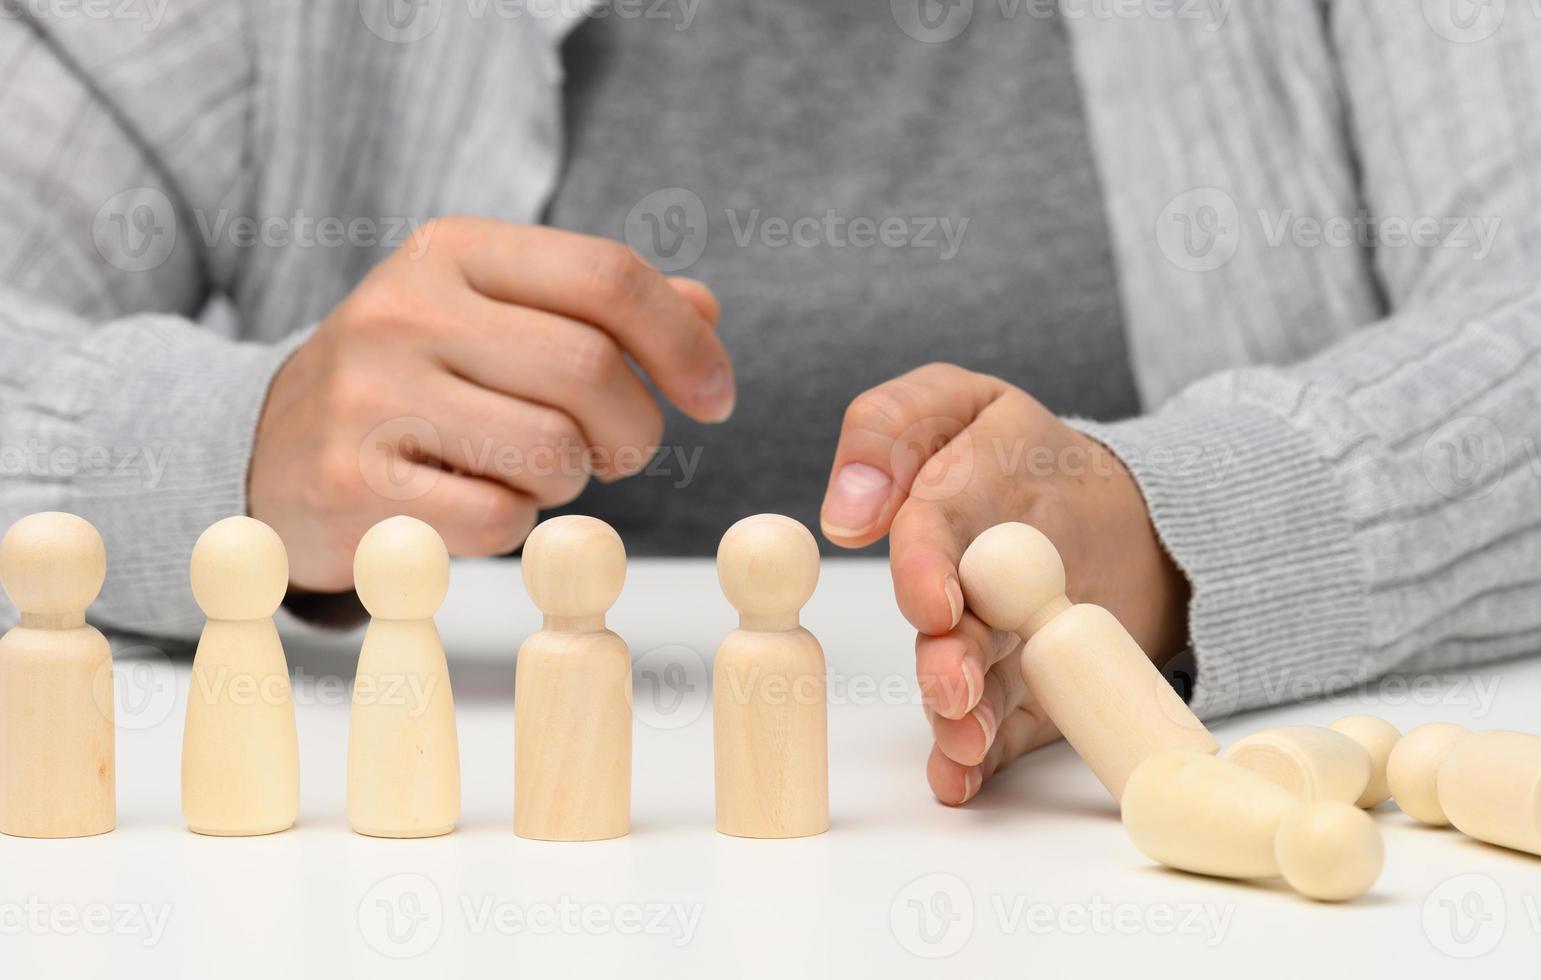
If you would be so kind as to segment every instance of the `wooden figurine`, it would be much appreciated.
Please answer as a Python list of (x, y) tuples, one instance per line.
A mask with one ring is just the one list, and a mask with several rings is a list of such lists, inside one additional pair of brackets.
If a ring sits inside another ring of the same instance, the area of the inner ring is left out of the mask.
[(738, 521), (723, 536), (716, 556), (719, 580), (727, 601), (739, 611), (739, 626), (723, 639), (714, 661), (713, 710), (717, 830), (726, 835), (754, 838), (791, 838), (821, 834), (829, 828), (826, 668), (822, 649), (815, 637), (800, 625), (800, 611), (814, 593), (819, 573), (818, 545), (802, 524), (782, 515), (762, 514)]
[(97, 597), (105, 580), (106, 556), (101, 536), (89, 522), (68, 513), (43, 512), (20, 519), (0, 539), (0, 584), (20, 613), (20, 624), (0, 638), (0, 834), (34, 838), (71, 838), (104, 834), (115, 827), (115, 711), (111, 651), (105, 636), (85, 622), (85, 610)]
[(515, 832), (519, 837), (556, 841), (602, 840), (624, 836), (629, 832), (632, 752), (631, 665), (627, 643), (606, 627), (606, 612), (620, 596), (627, 571), (623, 541), (607, 523), (590, 517), (571, 515), (549, 519), (534, 529), (523, 547), (522, 572), (527, 592), (544, 616), (543, 628), (522, 643), (517, 658), (515, 698)]
[(182, 808), (188, 827), (196, 833), (219, 836), (256, 836), (287, 830), (298, 815), (300, 785), (298, 740), (289, 671), (273, 617), (282, 601), (289, 581), (285, 546), (271, 527), (247, 516), (223, 519), (206, 530), (194, 546), (190, 571), (192, 592), (208, 619), (196, 650), (189, 690), (182, 759)]
[(1450, 823), (1463, 833), (1481, 841), (1541, 856), (1541, 736), (1510, 731), (1483, 731), (1454, 743), (1437, 771), (1438, 800)]
[(1353, 739), (1369, 754), (1372, 763), (1371, 778), (1356, 804), (1365, 809), (1374, 808), (1389, 799), (1391, 795), (1387, 778), (1387, 766), (1391, 752), (1402, 735), (1394, 725), (1378, 717), (1362, 714), (1346, 716), (1335, 721), (1328, 727)]
[(1450, 822), (1441, 806), (1437, 784), (1440, 766), (1457, 743), (1470, 736), (1469, 730), (1457, 724), (1438, 722), (1416, 727), (1401, 738), (1391, 752), (1387, 764), (1388, 787), (1397, 805), (1415, 819), (1430, 826), (1447, 826)]
[(1234, 744), (1223, 754), (1223, 758), (1259, 773), (1306, 802), (1333, 800), (1355, 804), (1365, 792), (1372, 776), (1373, 764), (1369, 755), (1361, 745), (1346, 735), (1328, 728), (1301, 725), (1270, 728), (1248, 735)]
[(1363, 810), (1352, 803), (1328, 800), (1302, 806), (1286, 814), (1281, 820), (1275, 843), (1275, 856), (1285, 882), (1302, 894), (1319, 901), (1339, 902), (1354, 899), (1368, 891), (1383, 870), (1385, 851), (1383, 837), (1374, 822)]
[(374, 525), (358, 544), (354, 565), (355, 589), (372, 619), (364, 638), (353, 690), (348, 751), (348, 813), (354, 832), (372, 837), (415, 838), (444, 835), (453, 831), (460, 814), (460, 766), (452, 690), (443, 646), (433, 618), (447, 594), (450, 574), (449, 556), (442, 538), (426, 522), (399, 515)]
[(1235, 880), (1281, 877), (1302, 895), (1322, 901), (1344, 901), (1365, 893), (1378, 877), (1384, 861), (1384, 847), (1378, 828), (1362, 810), (1338, 801), (1306, 803), (1263, 775), (1200, 751), (1158, 752), (1140, 764), (1127, 781), (1121, 804), (1123, 823), (1133, 843), (1144, 855), (1171, 868)]
[(1060, 556), (1046, 535), (1025, 524), (1008, 522), (985, 531), (968, 547), (958, 567), (966, 604), (980, 619), (994, 628), (1018, 633), (1027, 641), (1020, 658), (1023, 677), (1045, 711), (1115, 799), (1119, 799), (1131, 771), (1149, 756), (1166, 750), (1219, 751), (1217, 742), (1113, 615), (1096, 605), (1072, 605), (1066, 594), (1065, 572)]

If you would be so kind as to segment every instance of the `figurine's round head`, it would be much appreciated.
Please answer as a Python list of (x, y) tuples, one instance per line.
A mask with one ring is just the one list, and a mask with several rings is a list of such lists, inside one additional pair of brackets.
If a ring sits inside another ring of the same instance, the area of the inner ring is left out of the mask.
[(47, 615), (80, 615), (98, 597), (105, 578), (106, 558), (104, 544), (97, 530), (87, 521), (74, 515), (60, 512), (43, 512), (24, 517), (11, 526), (0, 542), (0, 582), (11, 601), (20, 612)]
[(718, 577), (726, 599), (744, 616), (778, 618), (796, 614), (813, 595), (819, 577), (819, 552), (817, 543), (806, 527), (791, 518), (775, 514), (762, 514), (742, 519), (729, 528), (721, 540), (717, 554)]
[(277, 533), (261, 521), (245, 516), (234, 516), (213, 524), (200, 536), (193, 549), (190, 567), (191, 588), (198, 604), (209, 619), (239, 621), (264, 619), (273, 616), (282, 601), (288, 585), (287, 551)]
[(1031, 526), (1020, 523), (1005, 523), (990, 528), (977, 537), (965, 551), (959, 566), (960, 582), (968, 608), (989, 626), (1003, 630), (1016, 630), (1052, 601), (1064, 595), (1066, 588), (1065, 570), (1059, 552), (1044, 534)]
[(566, 515), (546, 520), (533, 530), (525, 542), (522, 553), (521, 570), (526, 589), (533, 602), (547, 616), (570, 618), (590, 618), (603, 615), (619, 598), (626, 576), (626, 554), (621, 538), (608, 524), (595, 518), (578, 515)]
[(1381, 832), (1370, 817), (1356, 806), (1339, 801), (1323, 801), (1301, 806), (1283, 817), (1275, 838), (1275, 855), (1282, 877), (1299, 892), (1318, 901), (1346, 901), (1364, 894), (1379, 877), (1384, 863), (1384, 846)]
[(356, 550), (354, 564), (355, 589), (361, 601), (372, 617), (389, 620), (418, 620), (432, 618), (443, 602), (449, 587), (450, 563), (447, 548), (438, 533), (423, 521), (407, 516), (396, 516), (380, 522), (365, 533)]

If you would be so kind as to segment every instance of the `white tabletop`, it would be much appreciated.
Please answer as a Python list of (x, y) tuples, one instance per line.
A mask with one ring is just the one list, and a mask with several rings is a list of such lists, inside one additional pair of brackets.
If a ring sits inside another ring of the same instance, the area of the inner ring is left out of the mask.
[[(0, 976), (459, 976), (496, 969), (504, 976), (896, 976), (1005, 967), (1020, 977), (1089, 976), (1120, 965), (1148, 973), (1155, 957), (1194, 976), (1345, 976), (1353, 964), (1376, 975), (1427, 976), (1474, 965), (1488, 976), (1535, 977), (1541, 940), (1541, 861), (1415, 825), (1388, 803), (1375, 813), (1389, 848), (1386, 872), (1370, 896), (1347, 906), (1312, 905), (1279, 886), (1219, 882), (1155, 868), (1130, 845), (1101, 786), (1063, 744), (1038, 752), (1001, 775), (968, 808), (948, 809), (932, 800), (923, 775), (930, 742), (913, 681), (913, 637), (896, 610), (884, 563), (830, 560), (803, 621), (824, 642), (830, 666), (831, 831), (814, 839), (763, 842), (718, 836), (713, 829), (712, 747), (706, 663), (733, 619), (707, 561), (636, 561), (610, 622), (637, 657), (633, 829), (624, 840), (581, 844), (533, 843), (512, 835), (513, 651), (538, 622), (512, 562), (457, 563), (450, 597), (438, 619), (452, 665), (462, 755), (463, 821), (453, 836), (421, 841), (374, 840), (350, 834), (343, 807), (348, 691), (359, 636), (289, 639), (302, 748), (302, 814), (294, 831), (261, 839), (213, 839), (185, 832), (179, 814), (179, 750), (189, 665), (152, 649), (119, 646), (118, 831), (98, 838), (58, 842), (0, 838)], [(1382, 715), (1404, 729), (1439, 718), (1482, 728), (1541, 729), (1541, 662), (1385, 683), (1326, 701), (1237, 718), (1216, 730), (1225, 744), (1256, 728), (1287, 722), (1320, 723), (1361, 710)]]

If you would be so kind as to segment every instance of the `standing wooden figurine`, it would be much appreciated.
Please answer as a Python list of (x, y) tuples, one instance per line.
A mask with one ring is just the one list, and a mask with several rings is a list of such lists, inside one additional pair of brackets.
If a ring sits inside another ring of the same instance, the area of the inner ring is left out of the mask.
[(790, 838), (821, 834), (829, 828), (827, 740), (826, 669), (822, 648), (813, 635), (800, 626), (799, 612), (813, 594), (819, 575), (819, 548), (809, 531), (795, 519), (766, 513), (741, 520), (725, 533), (717, 554), (718, 576), (726, 598), (740, 613), (740, 626), (724, 638), (714, 662), (713, 701), (717, 830), (726, 835), (755, 838)]
[(284, 831), (294, 824), (299, 806), (299, 749), (288, 667), (273, 619), (288, 586), (288, 563), (284, 545), (272, 528), (250, 517), (238, 516), (219, 521), (204, 532), (194, 547), (190, 570), (191, 589), (208, 620), (201, 634), (192, 669), (182, 755), (182, 809), (190, 831), (217, 836), (256, 836)]
[(1158, 751), (1187, 750), (1213, 754), (1219, 750), (1217, 742), (1113, 615), (1097, 605), (1071, 603), (1067, 597), (1065, 572), (1059, 553), (1045, 535), (1025, 523), (1005, 523), (987, 530), (970, 544), (960, 562), (960, 581), (968, 607), (990, 627), (1019, 634), (1026, 641), (1020, 659), (1022, 677), (1051, 719), (1116, 800), (1121, 798), (1125, 781), (1139, 764)]
[(381, 522), (364, 535), (356, 552), (354, 567), (355, 589), (372, 619), (364, 639), (353, 690), (348, 753), (348, 813), (354, 832), (373, 837), (412, 838), (439, 836), (452, 832), (460, 814), (460, 767), (453, 698), (444, 650), (433, 618), (447, 594), (450, 572), (449, 556), (442, 538), (426, 522), (400, 515)]
[(81, 517), (48, 511), (26, 517), (14, 524), (0, 542), (0, 584), (21, 615), (20, 624), (0, 638), (0, 833), (18, 837), (61, 838), (93, 836), (111, 831), (115, 825), (115, 707), (110, 646), (100, 632), (85, 623), (85, 611), (101, 591), (106, 571), (105, 547), (96, 529)]
[(515, 832), (520, 837), (553, 841), (601, 840), (625, 836), (629, 830), (632, 752), (631, 667), (628, 647), (620, 637), (606, 628), (605, 614), (618, 598), (627, 572), (623, 541), (609, 525), (591, 517), (571, 515), (550, 519), (534, 529), (523, 547), (522, 573), (527, 592), (544, 615), (543, 629), (530, 636), (518, 649), (515, 698)]

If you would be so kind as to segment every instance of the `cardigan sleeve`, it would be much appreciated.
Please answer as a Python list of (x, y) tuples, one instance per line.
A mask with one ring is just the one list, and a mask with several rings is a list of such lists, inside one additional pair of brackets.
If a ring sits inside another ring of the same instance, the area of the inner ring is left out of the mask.
[[(208, 258), (190, 208), (234, 183), (244, 117), (245, 79), (234, 4), (193, 2), (178, 5), (153, 33), (134, 25), (19, 11), (0, 18), (0, 357), (0, 529), (30, 512), (67, 509), (95, 523), (110, 554), (107, 581), (91, 616), (103, 626), (161, 636), (192, 635), (202, 621), (185, 583), (188, 556), (199, 532), (217, 518), (243, 512), (250, 443), (269, 379), (291, 347), (240, 343), (200, 325), (196, 318), (209, 291)], [(168, 168), (160, 151), (173, 144), (203, 165), (185, 180)], [(0, 596), (0, 625), (15, 622), (17, 612)]]
[[(1383, 0), (1319, 4), (1358, 184), (1359, 211), (1296, 219), (1278, 252), (1281, 263), (1307, 250), (1369, 269), (1384, 309), (1346, 337), (1303, 359), (1214, 371), (1145, 417), (1107, 425), (1077, 423), (1124, 458), (1142, 487), (1158, 534), (1193, 585), (1189, 625), (1197, 668), (1194, 704), (1205, 717), (1347, 689), (1391, 670), (1439, 669), (1541, 651), (1541, 268), (1541, 21), (1525, 4), (1475, 6), (1477, 20), (1453, 20)], [(1170, 343), (1202, 343), (1173, 323)]]

